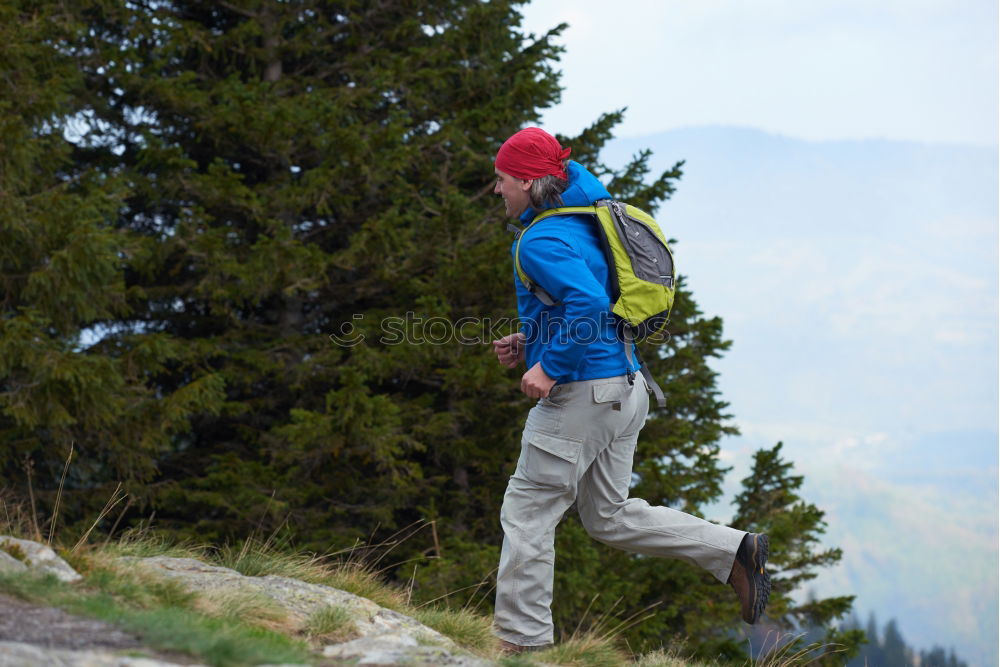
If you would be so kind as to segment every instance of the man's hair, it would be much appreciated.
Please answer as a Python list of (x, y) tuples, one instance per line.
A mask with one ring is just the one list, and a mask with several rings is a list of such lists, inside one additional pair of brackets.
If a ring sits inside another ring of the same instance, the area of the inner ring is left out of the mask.
[(537, 211), (563, 206), (563, 201), (561, 195), (568, 187), (568, 182), (554, 175), (547, 175), (533, 180), (529, 192), (529, 197), (532, 208)]

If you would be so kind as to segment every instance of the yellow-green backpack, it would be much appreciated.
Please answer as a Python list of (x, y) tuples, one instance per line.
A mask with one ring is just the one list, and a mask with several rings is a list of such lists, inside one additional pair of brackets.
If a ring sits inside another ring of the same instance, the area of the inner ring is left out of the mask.
[[(520, 244), (524, 231), (543, 220), (560, 215), (591, 215), (597, 220), (602, 246), (608, 263), (611, 286), (611, 309), (618, 319), (618, 333), (623, 342), (630, 369), (632, 365), (633, 342), (663, 336), (674, 301), (676, 288), (676, 267), (664, 234), (654, 219), (639, 208), (613, 200), (599, 200), (593, 206), (552, 208), (542, 212), (518, 235), (514, 256), (517, 275), (527, 289), (547, 305), (555, 305), (554, 299), (525, 273), (519, 261)], [(660, 407), (666, 406), (663, 394), (643, 363), (641, 370)], [(634, 373), (629, 370), (629, 381), (634, 381)]]

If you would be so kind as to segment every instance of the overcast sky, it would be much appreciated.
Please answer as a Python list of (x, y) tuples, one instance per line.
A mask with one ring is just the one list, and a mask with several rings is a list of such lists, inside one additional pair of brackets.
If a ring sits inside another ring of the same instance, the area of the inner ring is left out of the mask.
[(543, 116), (547, 129), (571, 135), (604, 112), (628, 105), (629, 113), (615, 134), (626, 138), (682, 127), (716, 125), (751, 127), (807, 140), (883, 138), (927, 142), (951, 142), (995, 146), (998, 139), (997, 0), (593, 0), (535, 0), (523, 7), (525, 29), (538, 35), (565, 21), (570, 26), (557, 41), (567, 49), (561, 60), (563, 102)]

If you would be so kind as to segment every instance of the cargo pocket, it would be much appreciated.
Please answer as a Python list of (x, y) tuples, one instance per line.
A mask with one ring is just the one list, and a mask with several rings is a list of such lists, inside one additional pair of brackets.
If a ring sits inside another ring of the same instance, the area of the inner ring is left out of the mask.
[(562, 407), (545, 399), (541, 399), (529, 412), (525, 427), (525, 432), (535, 432), (560, 433), (562, 418)]
[(593, 385), (593, 399), (595, 403), (612, 403), (612, 408), (616, 402), (620, 410), (621, 404), (627, 397), (626, 386), (620, 383), (611, 383), (607, 384)]
[(562, 436), (558, 436), (537, 431), (525, 431), (523, 435), (524, 442), (525, 464), (523, 473), (526, 478), (539, 485), (549, 487), (570, 488), (575, 482), (575, 471), (582, 447), (582, 441)]
[[(605, 429), (604, 436), (606, 440), (616, 439), (630, 430), (635, 405), (633, 397), (634, 388), (620, 382), (593, 385), (592, 390), (593, 405)], [(638, 426), (633, 429), (637, 432)]]

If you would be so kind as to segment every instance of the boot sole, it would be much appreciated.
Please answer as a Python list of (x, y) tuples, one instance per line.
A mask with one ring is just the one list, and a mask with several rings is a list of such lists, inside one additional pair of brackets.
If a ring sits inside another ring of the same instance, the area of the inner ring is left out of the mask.
[(753, 546), (751, 557), (754, 569), (752, 574), (753, 602), (751, 606), (751, 619), (743, 619), (750, 624), (754, 624), (763, 612), (767, 604), (771, 588), (770, 576), (765, 568), (769, 553), (769, 541), (767, 535), (753, 534)]

